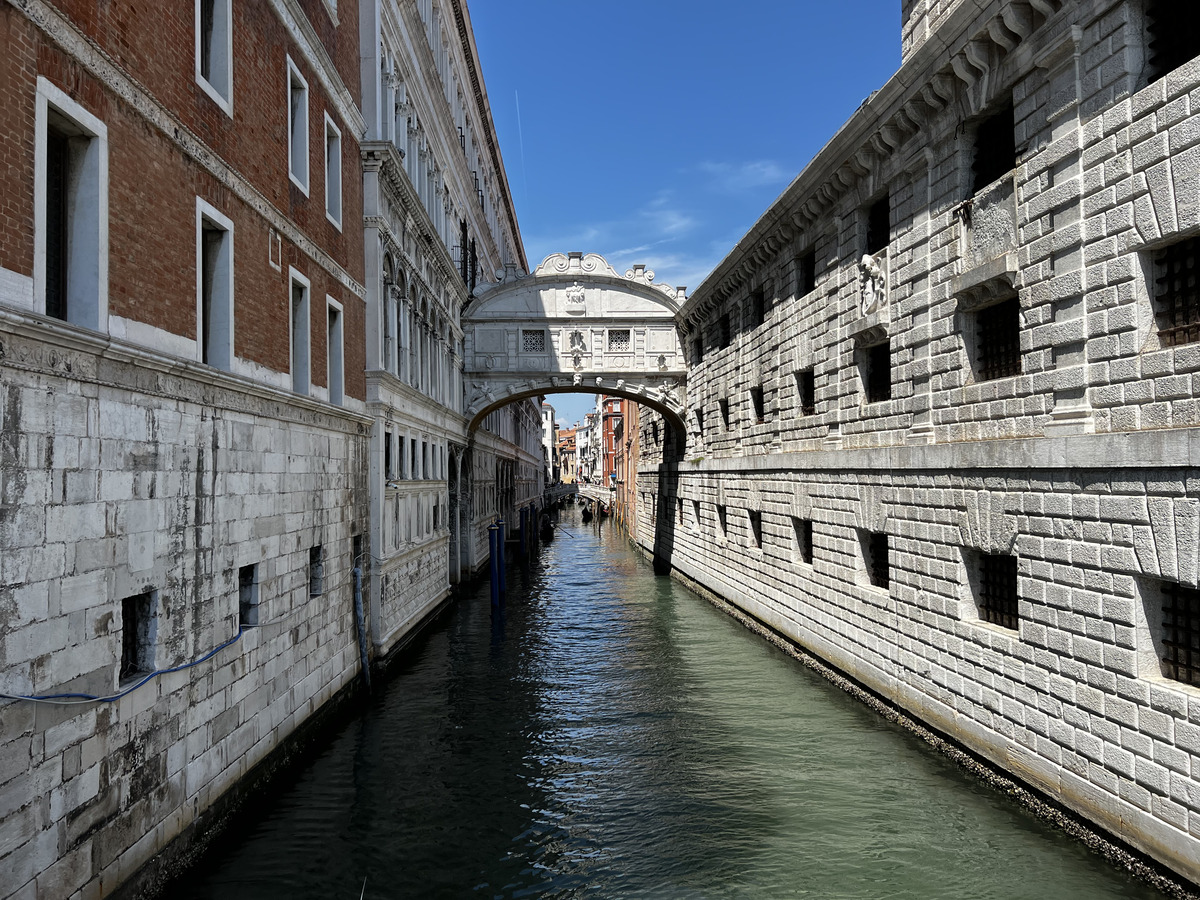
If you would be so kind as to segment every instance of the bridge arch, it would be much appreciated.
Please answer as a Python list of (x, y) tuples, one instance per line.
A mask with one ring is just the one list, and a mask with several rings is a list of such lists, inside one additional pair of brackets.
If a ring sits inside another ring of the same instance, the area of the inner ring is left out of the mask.
[(687, 362), (676, 318), (686, 290), (653, 283), (654, 273), (639, 264), (621, 276), (601, 255), (574, 252), (550, 255), (529, 275), (511, 265), (498, 274), (498, 283), (479, 287), (461, 316), (464, 335), (464, 376), (469, 430), (473, 432), (487, 415), (506, 404), (525, 398), (560, 393), (584, 392), (626, 397), (658, 411), (683, 439), (685, 432)]

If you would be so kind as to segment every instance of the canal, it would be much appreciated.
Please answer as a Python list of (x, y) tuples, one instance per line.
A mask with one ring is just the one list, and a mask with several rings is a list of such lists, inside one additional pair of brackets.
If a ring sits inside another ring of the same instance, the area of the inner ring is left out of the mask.
[(493, 897), (698, 898), (1088, 898), (1162, 897), (978, 781), (899, 726), (892, 725), (668, 577), (658, 577), (610, 527), (584, 526), (568, 512), (557, 535), (526, 574), (510, 568), (508, 601), (502, 621), (492, 614), (485, 580), (419, 641), (397, 674), (311, 761), (236, 822), (209, 855), (164, 894), (171, 897), (270, 900)]

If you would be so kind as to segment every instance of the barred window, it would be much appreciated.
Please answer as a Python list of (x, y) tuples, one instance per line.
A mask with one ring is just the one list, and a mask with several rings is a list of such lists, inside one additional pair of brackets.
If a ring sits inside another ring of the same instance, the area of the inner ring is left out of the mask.
[(885, 532), (860, 532), (865, 567), (870, 583), (874, 586), (884, 589), (888, 589), (890, 585), (889, 556), (889, 538)]
[(631, 348), (631, 331), (628, 329), (610, 329), (608, 332), (608, 352), (628, 352)]
[(799, 414), (803, 416), (810, 416), (815, 414), (815, 373), (812, 367), (795, 372), (797, 389)]
[(977, 379), (988, 380), (1021, 374), (1020, 328), (1020, 308), (1018, 299), (1014, 297), (976, 312), (976, 347)]
[(526, 330), (522, 329), (522, 351), (526, 353), (542, 353), (546, 352), (546, 334), (544, 330)]
[(1018, 558), (1007, 554), (979, 554), (977, 577), (977, 605), (980, 618), (989, 623), (1017, 631), (1019, 626), (1018, 611)]
[(1200, 685), (1200, 591), (1175, 584), (1164, 584), (1162, 588), (1162, 647), (1160, 655), (1165, 676), (1174, 680), (1194, 685)]
[(1197, 250), (1200, 246), (1200, 238), (1192, 237), (1156, 251), (1153, 258), (1154, 276), (1154, 293), (1157, 306), (1156, 310), (1160, 337), (1167, 347), (1200, 341), (1200, 285), (1197, 268)]

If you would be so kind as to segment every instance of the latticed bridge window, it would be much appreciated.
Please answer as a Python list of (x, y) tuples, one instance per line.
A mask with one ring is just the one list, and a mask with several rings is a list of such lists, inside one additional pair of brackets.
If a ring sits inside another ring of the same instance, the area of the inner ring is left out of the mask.
[(631, 348), (631, 331), (628, 329), (610, 329), (608, 332), (608, 344), (607, 348), (609, 352), (628, 352)]
[(1177, 681), (1200, 686), (1200, 591), (1175, 584), (1164, 584), (1163, 589), (1161, 655), (1164, 675)]
[(1200, 282), (1197, 269), (1197, 250), (1200, 245), (1200, 238), (1193, 237), (1157, 251), (1154, 255), (1154, 292), (1156, 301), (1159, 332), (1165, 346), (1173, 346), (1200, 340)]
[(977, 606), (981, 620), (1016, 631), (1019, 627), (1018, 610), (1018, 557), (1005, 554), (980, 554), (979, 558)]
[(546, 352), (546, 334), (544, 330), (522, 330), (522, 350), (526, 353), (542, 353)]

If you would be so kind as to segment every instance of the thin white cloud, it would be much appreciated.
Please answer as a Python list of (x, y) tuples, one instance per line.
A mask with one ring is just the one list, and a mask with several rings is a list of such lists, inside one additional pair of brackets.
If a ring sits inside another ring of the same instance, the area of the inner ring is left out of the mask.
[(698, 169), (709, 178), (708, 187), (715, 191), (732, 193), (764, 187), (786, 185), (794, 174), (776, 162), (769, 160), (759, 160), (733, 164), (735, 163), (709, 161), (700, 163)]

